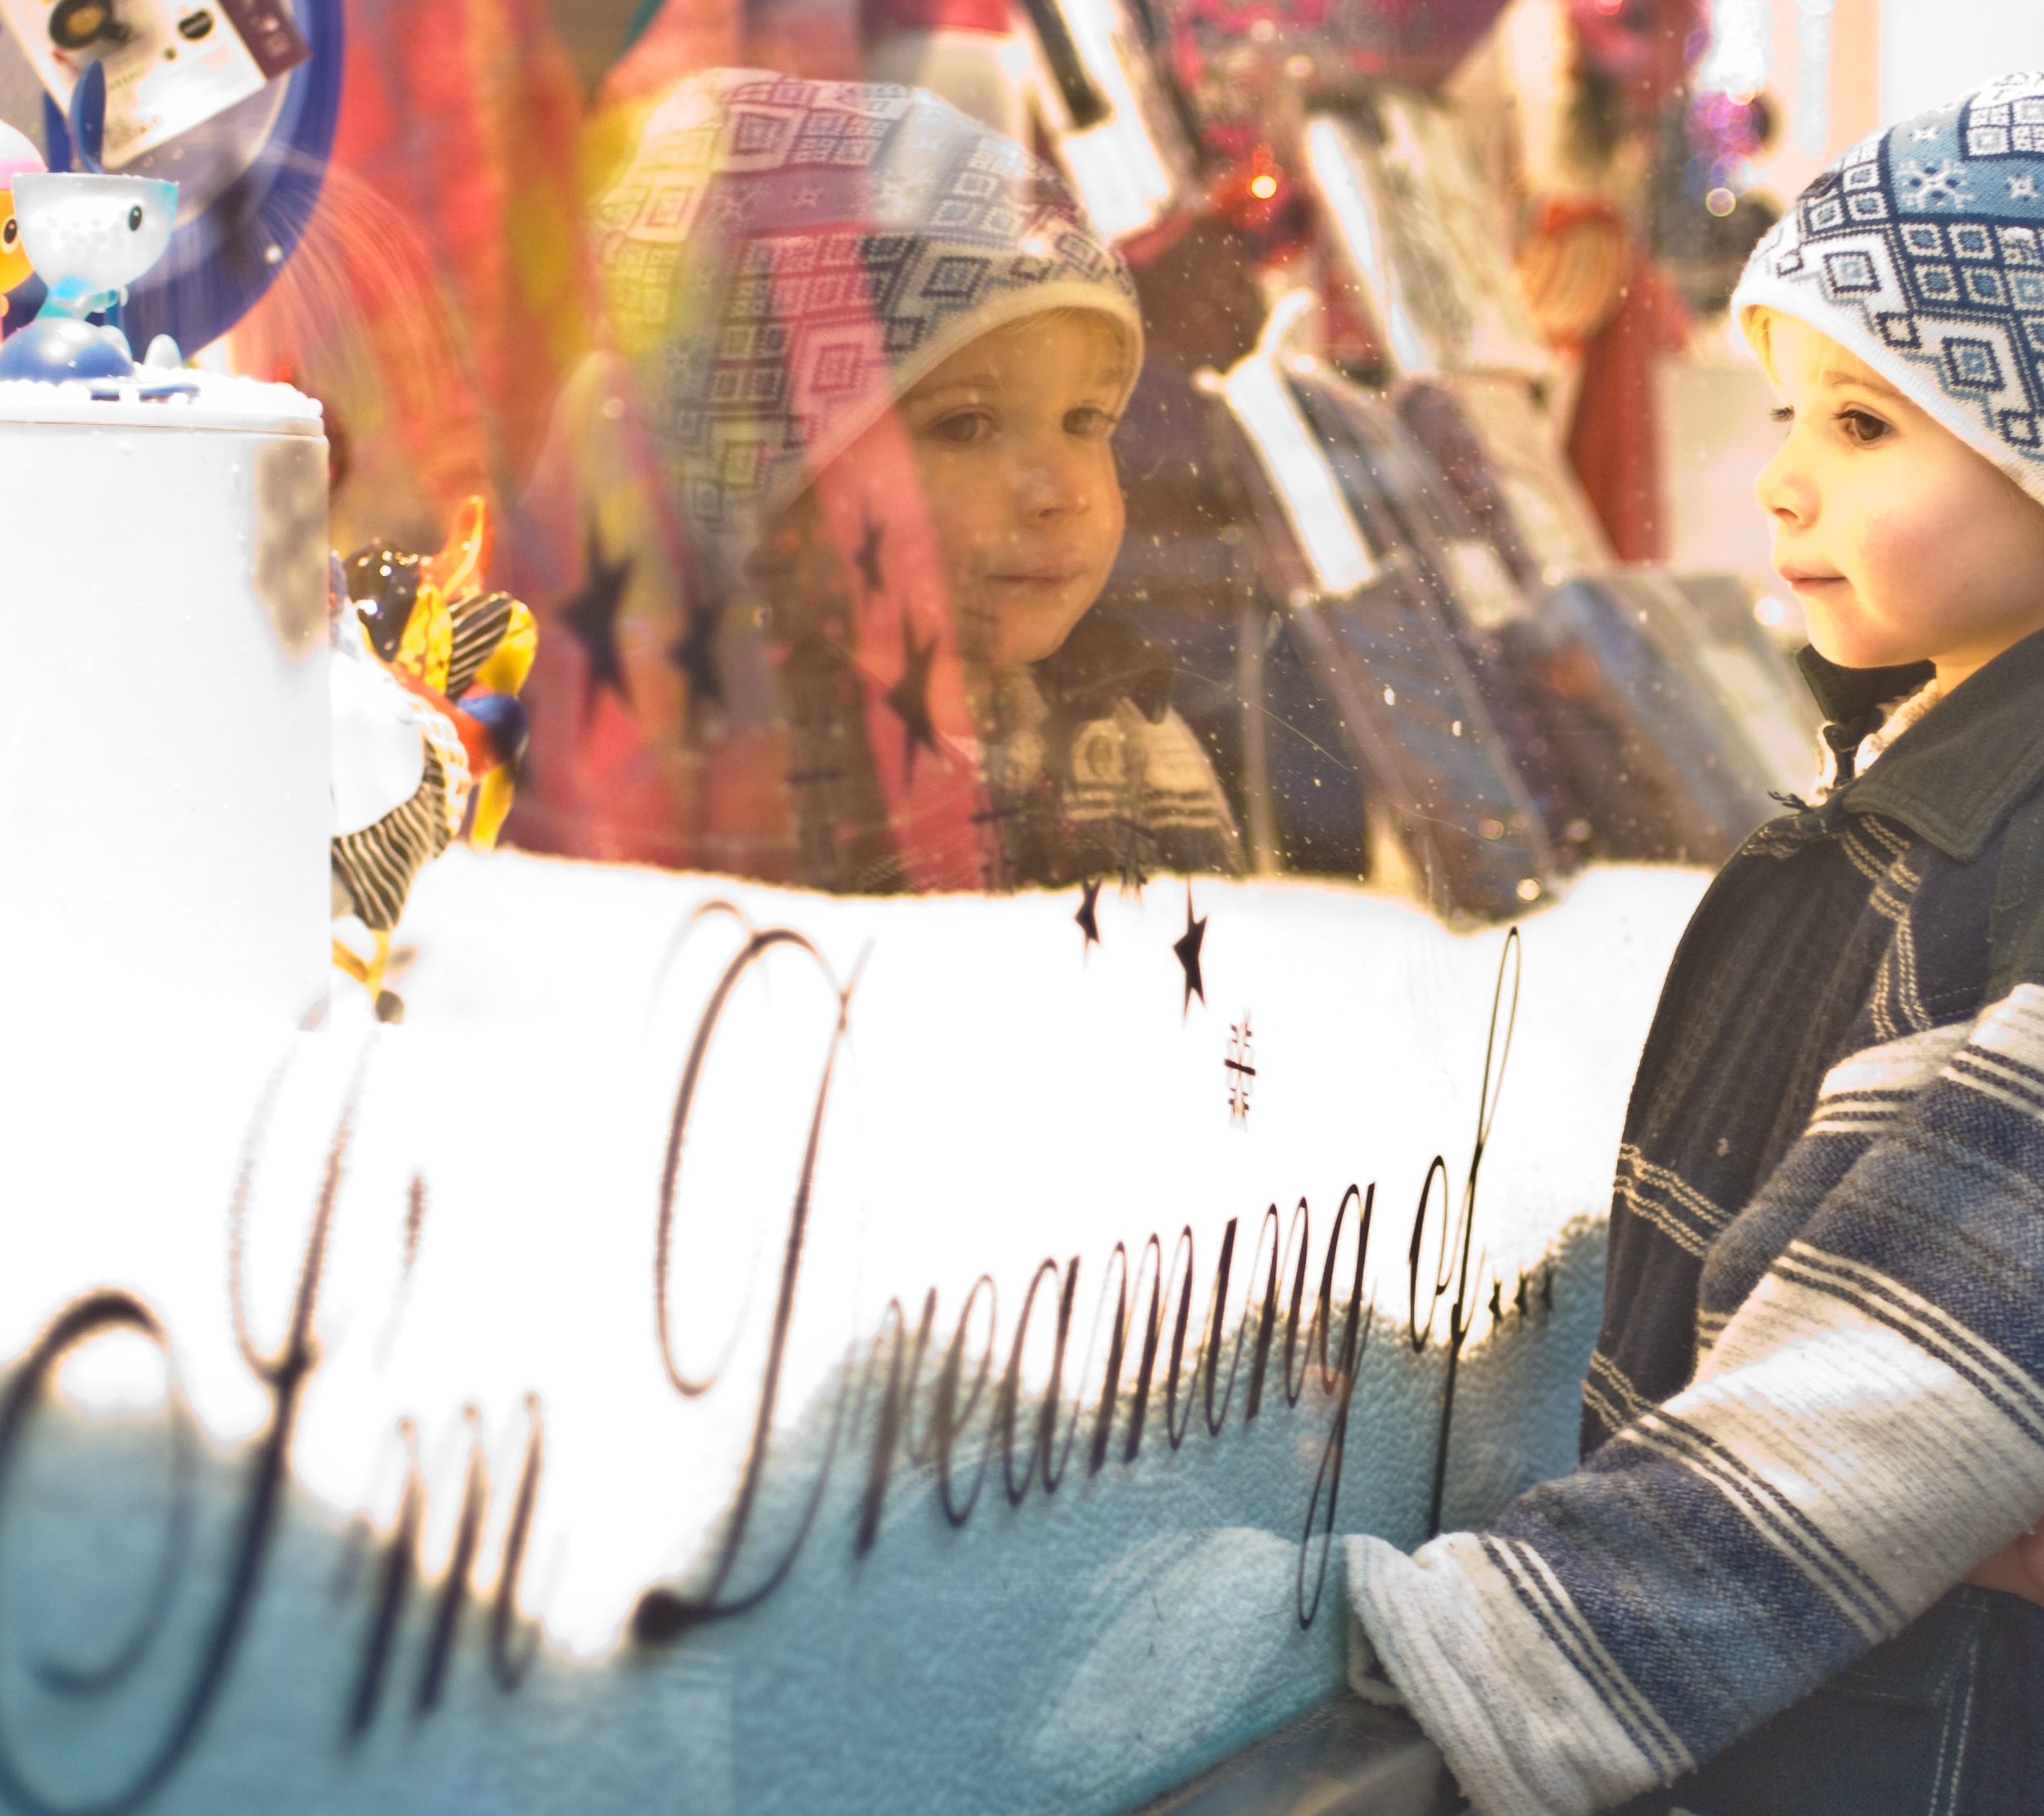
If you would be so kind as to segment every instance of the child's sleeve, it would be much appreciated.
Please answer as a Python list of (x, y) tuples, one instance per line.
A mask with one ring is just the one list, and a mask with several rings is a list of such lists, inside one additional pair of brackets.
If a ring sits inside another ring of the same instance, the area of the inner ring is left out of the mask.
[(1599, 1809), (1700, 1765), (1901, 1628), (2044, 1511), (2044, 987), (2024, 982), (1971, 1025), (1907, 1035), (1845, 1062), (1827, 1080), (1806, 1132), (1742, 1220), (1750, 1240), (1706, 1286), (1704, 1312), (1742, 1268), (1750, 1269), (1690, 1387), (1621, 1430), (1579, 1470), (1522, 1496), (1487, 1532), (1444, 1534), (1409, 1558), (1375, 1538), (1346, 1541), (1350, 1602), (1385, 1669), (1484, 1816)]

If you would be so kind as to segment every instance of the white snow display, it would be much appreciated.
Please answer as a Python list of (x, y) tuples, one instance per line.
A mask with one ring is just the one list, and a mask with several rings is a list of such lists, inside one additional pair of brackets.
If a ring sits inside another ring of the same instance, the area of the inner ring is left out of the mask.
[(301, 1016), (325, 991), (329, 919), (326, 613), (326, 455), (317, 404), (288, 387), (212, 373), (177, 373), (195, 393), (165, 400), (95, 398), (87, 385), (0, 381), (0, 637), (7, 676), (0, 718), (0, 838), (11, 885), (0, 893), (0, 947), (11, 954), (10, 1009), (18, 1035), (73, 1018), (136, 1018), (151, 1004), (179, 999), (228, 1013)]
[[(1464, 1309), (1440, 1517), (1467, 1523), (1572, 1460), (1578, 1386), (1601, 1307), (1602, 1220), (1626, 1090), (1665, 965), (1704, 879), (1671, 869), (1597, 870), (1516, 931), (1454, 936), (1405, 906), (1340, 886), (1167, 879), (1097, 897), (1098, 944), (1074, 920), (1080, 895), (848, 900), (685, 875), (457, 850), (423, 874), (406, 915), (405, 1022), (378, 1027), (360, 991), (339, 986), (321, 1026), (223, 1014), (166, 981), (119, 1023), (77, 1017), (44, 1028), (0, 1100), (0, 1806), (213, 1810), (1115, 1811), (1176, 1783), (1339, 1688), (1345, 1623), (1325, 1530), (1426, 1536), (1458, 1299)], [(24, 1359), (67, 1310), (88, 1338), (49, 1368), (55, 1395), (28, 1396)], [(1375, 1195), (1354, 1321), (1357, 1214)], [(673, 1143), (676, 1103), (700, 1046), (685, 1132)], [(1455, 1241), (1484, 1127), (1466, 1250)]]

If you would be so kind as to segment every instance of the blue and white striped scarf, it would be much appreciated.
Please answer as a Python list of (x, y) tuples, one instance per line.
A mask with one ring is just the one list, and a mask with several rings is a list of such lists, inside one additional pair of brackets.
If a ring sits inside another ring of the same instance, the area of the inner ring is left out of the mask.
[[(1632, 1104), (1613, 1214), (1614, 1295), (1586, 1393), (1592, 1451), (1580, 1470), (1520, 1497), (1487, 1532), (1445, 1534), (1411, 1557), (1366, 1536), (1346, 1543), (1351, 1605), (1384, 1667), (1485, 1816), (1603, 1809), (1699, 1765), (1904, 1627), (1967, 1572), (2044, 1515), (2044, 635), (1993, 663), (1898, 740), (1879, 767), (1823, 804), (1762, 829), (1712, 888), (1676, 960)], [(1639, 1381), (1654, 1343), (1630, 1341), (1628, 1294), (1665, 1327), (1683, 1295), (1693, 1312), (1675, 1380)], [(1729, 1196), (1741, 1152), (1764, 1151), (1785, 1109), (1801, 1124), (1752, 1188)], [(1830, 963), (1793, 949), (1804, 923), (1823, 930)]]

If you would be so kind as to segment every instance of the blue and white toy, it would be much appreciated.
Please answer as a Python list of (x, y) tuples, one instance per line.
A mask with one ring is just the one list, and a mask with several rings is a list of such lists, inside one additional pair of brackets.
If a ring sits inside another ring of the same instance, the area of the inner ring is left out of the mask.
[(98, 152), (104, 123), (105, 78), (96, 62), (78, 81), (72, 101), (72, 128), (87, 172), (19, 175), (14, 181), (14, 204), (22, 249), (48, 290), (36, 320), (0, 346), (0, 378), (121, 380), (134, 378), (137, 368), (119, 318), (129, 284), (157, 263), (168, 247), (177, 211), (178, 186), (174, 181), (106, 174), (99, 166)]
[(165, 181), (101, 174), (43, 173), (16, 179), (16, 206), (25, 250), (49, 287), (41, 316), (78, 319), (119, 307), (128, 284), (154, 264), (168, 246), (177, 206), (177, 184)]

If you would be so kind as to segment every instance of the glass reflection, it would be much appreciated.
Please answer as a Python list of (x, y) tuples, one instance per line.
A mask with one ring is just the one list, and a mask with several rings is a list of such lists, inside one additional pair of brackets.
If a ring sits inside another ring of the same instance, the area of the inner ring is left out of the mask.
[[(534, 750), (511, 836), (529, 848), (715, 870), (855, 892), (1028, 888), (1173, 873), (1301, 873), (1369, 883), (1460, 924), (1510, 919), (1557, 896), (1589, 859), (1721, 860), (1799, 777), (1810, 718), (1738, 582), (1621, 574), (1549, 426), (1553, 366), (1517, 297), (1495, 207), (1451, 111), (1433, 98), (1234, 47), (1255, 83), (1183, 91), (1166, 69), (1103, 114), (1072, 101), (1155, 56), (1133, 18), (1094, 42), (1068, 27), (1067, 83), (1000, 90), (982, 113), (1030, 131), (1062, 177), (1005, 134), (922, 91), (724, 70), (691, 75), (611, 120), (612, 159), (588, 212), (602, 304), (615, 341), (569, 378), (526, 499), (530, 524), (564, 575), (534, 687)], [(1268, 136), (1205, 204), (1187, 185), (1195, 127), (1219, 145), (1252, 100)], [(1116, 212), (1096, 163), (1179, 199)]]
[(1125, 507), (1109, 440), (1142, 365), (1143, 326), (1128, 269), (1049, 171), (1013, 144), (926, 94), (719, 72), (683, 83), (648, 118), (634, 153), (596, 205), (600, 263), (624, 358), (572, 399), (560, 434), (575, 440), (576, 404), (617, 424), (618, 480), (639, 496), (618, 548), (592, 530), (595, 570), (619, 575), (668, 557), (687, 597), (664, 651), (682, 684), (664, 716), (682, 796), (675, 857), (744, 874), (862, 892), (1060, 883), (1107, 872), (1241, 870), (1242, 842), (1207, 753), (1171, 708), (1169, 659), (1129, 623), (1093, 611), (1120, 544)]

